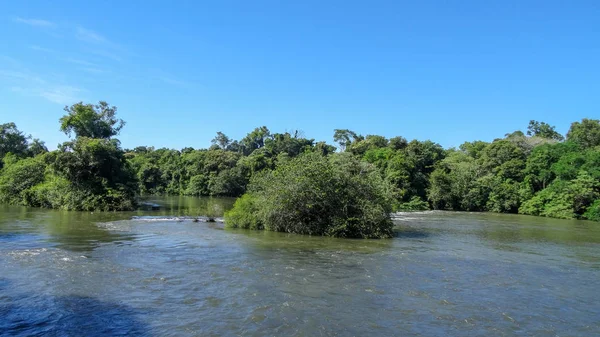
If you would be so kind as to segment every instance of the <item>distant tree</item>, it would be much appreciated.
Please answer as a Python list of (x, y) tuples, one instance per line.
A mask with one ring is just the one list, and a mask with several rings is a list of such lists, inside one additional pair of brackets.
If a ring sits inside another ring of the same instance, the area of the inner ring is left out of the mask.
[(563, 141), (564, 137), (556, 131), (555, 132), (555, 127), (548, 124), (544, 122), (539, 122), (532, 119), (529, 123), (527, 134), (529, 136), (535, 136), (543, 138), (556, 140), (559, 141)]
[(234, 152), (242, 152), (242, 145), (236, 140), (234, 140), (228, 145), (227, 150)]
[(28, 149), (27, 151), (30, 156), (35, 156), (40, 154), (47, 153), (48, 151), (47, 147), (45, 146), (45, 142), (42, 141), (36, 138), (28, 145)]
[(388, 145), (391, 148), (395, 150), (400, 150), (406, 148), (406, 147), (408, 144), (407, 140), (404, 137), (398, 136), (390, 139)]
[(297, 132), (293, 135), (287, 132), (283, 133), (284, 134), (278, 133), (272, 134), (271, 137), (265, 140), (265, 147), (272, 155), (276, 156), (281, 153), (285, 153), (292, 157), (296, 156), (305, 151), (304, 150), (312, 147), (315, 139), (308, 139), (299, 137)]
[(321, 141), (316, 143), (313, 150), (314, 152), (319, 153), (323, 155), (328, 155), (333, 153), (336, 151), (336, 147), (333, 146), (326, 143), (326, 142)]
[(583, 147), (586, 148), (598, 146), (600, 145), (600, 120), (588, 119), (583, 118), (581, 122), (576, 122), (572, 123), (570, 128), (567, 134), (567, 140), (577, 143)]
[(118, 134), (125, 124), (124, 120), (115, 118), (117, 108), (101, 100), (97, 105), (87, 104), (80, 102), (63, 109), (68, 113), (60, 119), (61, 126), (59, 130), (70, 136), (73, 132), (76, 137), (83, 137), (103, 139), (108, 139)]
[(356, 140), (346, 149), (354, 154), (363, 156), (362, 155), (369, 150), (374, 149), (383, 148), (388, 146), (388, 141), (385, 137), (377, 135), (367, 135), (364, 139)]
[(522, 131), (518, 130), (517, 131), (513, 131), (515, 132), (505, 134), (505, 138), (510, 138), (525, 137), (525, 135)]
[(140, 146), (136, 146), (132, 151), (139, 154), (144, 153), (146, 153), (154, 151), (154, 148), (152, 147)]
[(231, 139), (223, 133), (219, 131), (215, 137), (211, 141), (212, 145), (216, 145), (221, 149), (227, 149), (228, 147), (231, 143)]
[(18, 156), (23, 156), (26, 154), (28, 146), (28, 141), (29, 137), (22, 132), (18, 130), (16, 124), (11, 122), (11, 123), (0, 124), (0, 160), (8, 153), (12, 153)]
[(483, 151), (487, 146), (489, 143), (482, 141), (474, 141), (472, 142), (466, 142), (462, 144), (459, 146), (460, 150), (467, 154), (471, 157), (476, 159), (480, 158)]
[(358, 141), (363, 139), (363, 137), (350, 130), (346, 129), (335, 129), (334, 132), (334, 141), (338, 143), (340, 146), (341, 151), (345, 151), (347, 147), (351, 145), (353, 142)]
[(244, 154), (248, 155), (257, 149), (264, 147), (265, 143), (265, 140), (271, 136), (269, 129), (265, 126), (255, 128), (252, 132), (248, 133), (246, 137), (242, 139), (241, 144), (244, 150)]

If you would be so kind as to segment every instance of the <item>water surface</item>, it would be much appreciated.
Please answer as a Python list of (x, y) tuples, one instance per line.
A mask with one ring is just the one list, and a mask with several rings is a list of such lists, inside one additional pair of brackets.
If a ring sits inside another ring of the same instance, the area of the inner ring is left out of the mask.
[[(398, 237), (388, 240), (349, 240), (238, 230), (223, 230), (220, 224), (168, 219), (168, 215), (193, 217), (209, 212), (218, 213), (232, 206), (230, 199), (154, 198), (164, 206), (160, 211), (127, 213), (93, 213), (66, 212), (0, 205), (0, 335), (14, 336), (104, 336), (108, 335), (185, 336), (393, 336), (600, 336), (600, 223), (557, 220), (523, 216), (437, 212), (402, 214), (397, 221)], [(130, 221), (133, 215), (150, 216)]]

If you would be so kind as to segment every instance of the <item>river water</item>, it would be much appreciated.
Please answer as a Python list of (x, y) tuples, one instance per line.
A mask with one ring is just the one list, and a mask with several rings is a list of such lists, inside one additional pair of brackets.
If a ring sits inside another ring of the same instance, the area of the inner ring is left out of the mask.
[(175, 197), (153, 200), (163, 206), (162, 210), (130, 213), (89, 213), (67, 212), (0, 205), (0, 336), (7, 336), (345, 336), (600, 336), (600, 223), (557, 220), (524, 216), (435, 212), (401, 214), (396, 221), (398, 237), (387, 240), (350, 240), (237, 230), (224, 230), (219, 223), (192, 222), (189, 218), (171, 219), (169, 215), (186, 216), (220, 213), (231, 206), (232, 200)]

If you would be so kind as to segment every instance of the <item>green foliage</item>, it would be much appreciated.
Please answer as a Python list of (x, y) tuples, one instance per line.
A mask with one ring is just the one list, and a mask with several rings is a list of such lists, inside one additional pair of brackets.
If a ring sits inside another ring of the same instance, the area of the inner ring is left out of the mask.
[[(392, 186), (386, 183), (374, 167), (358, 160), (350, 155), (334, 155), (327, 157), (314, 153), (309, 153), (281, 163), (275, 169), (253, 177), (249, 189), (251, 194), (228, 214), (229, 226), (253, 226), (257, 228), (263, 227), (268, 230), (303, 234), (361, 238), (383, 238), (392, 236), (392, 223), (389, 217), (392, 200)], [(242, 206), (252, 214), (242, 213)], [(234, 222), (239, 219), (243, 219), (239, 225)]]
[(593, 218), (596, 211), (593, 206), (600, 197), (600, 181), (591, 177), (586, 171), (581, 171), (575, 179), (569, 181), (559, 180), (554, 181), (549, 187), (539, 192), (531, 199), (525, 202), (519, 210), (520, 213), (527, 214), (569, 219), (576, 218), (587, 218), (587, 214)]
[(406, 139), (404, 137), (398, 136), (390, 139), (389, 138), (388, 146), (392, 149), (398, 151), (396, 150), (401, 150), (407, 147), (408, 143)]
[(239, 167), (235, 167), (235, 168), (223, 170), (217, 174), (210, 177), (208, 181), (208, 189), (210, 195), (219, 196), (238, 196), (244, 193), (247, 182)]
[(28, 141), (29, 137), (25, 136), (22, 132), (18, 130), (15, 123), (7, 123), (3, 124), (0, 124), (0, 158), (3, 158), (6, 154), (11, 153), (18, 156), (25, 156), (28, 146)]
[(583, 215), (584, 218), (587, 219), (594, 221), (600, 221), (600, 198), (593, 203), (593, 204), (589, 206), (585, 213)]
[(363, 139), (357, 140), (346, 149), (356, 155), (362, 155), (369, 150), (378, 149), (384, 148), (388, 146), (388, 140), (384, 137), (376, 135), (368, 135)]
[(397, 211), (424, 211), (429, 209), (429, 204), (418, 197), (417, 196), (413, 196), (408, 202), (397, 204), (394, 206), (394, 210)]
[(194, 196), (198, 196), (209, 195), (210, 193), (208, 189), (208, 178), (201, 174), (192, 177), (190, 180), (184, 193), (186, 195)]
[(600, 219), (600, 120), (586, 119), (572, 124), (565, 140), (550, 124), (531, 120), (526, 132), (516, 131), (490, 143), (481, 141), (466, 142), (457, 149), (445, 149), (431, 141), (406, 140), (402, 137), (386, 138), (379, 135), (361, 135), (348, 129), (335, 129), (333, 138), (343, 153), (337, 153), (334, 146), (303, 137), (301, 131), (273, 133), (265, 126), (255, 128), (239, 141), (218, 132), (209, 149), (184, 148), (180, 150), (139, 146), (131, 150), (122, 150), (118, 140), (111, 138), (120, 132), (124, 122), (116, 117), (116, 109), (104, 102), (95, 105), (80, 103), (65, 108), (67, 114), (60, 119), (62, 132), (77, 136), (50, 153), (44, 143), (21, 132), (14, 123), (0, 124), (0, 202), (75, 210), (127, 210), (135, 208), (137, 194), (169, 194), (203, 196), (244, 196), (228, 218), (231, 226), (346, 237), (386, 237), (392, 232), (384, 215), (392, 205), (401, 210), (439, 209), (517, 213), (563, 218)]
[(97, 105), (87, 104), (80, 102), (64, 109), (67, 114), (60, 119), (61, 131), (68, 135), (74, 132), (76, 137), (98, 138), (107, 139), (118, 134), (124, 125), (124, 121), (115, 117), (117, 108), (101, 100)]
[(264, 229), (259, 217), (259, 206), (257, 203), (257, 198), (253, 195), (249, 193), (246, 193), (236, 200), (233, 208), (225, 213), (224, 219), (227, 227), (230, 228), (237, 228), (257, 230)]
[(510, 179), (505, 180), (495, 179), (495, 180), (491, 187), (488, 201), (486, 207), (490, 212), (507, 213), (516, 213), (520, 205), (520, 189), (518, 183)]
[(444, 209), (478, 211), (485, 210), (485, 206), (490, 192), (490, 187), (489, 178), (494, 176), (489, 175), (484, 177), (486, 172), (480, 164), (472, 157), (464, 152), (455, 152), (449, 154), (446, 158), (439, 162), (436, 168), (432, 173), (430, 179), (430, 187), (428, 190), (428, 197), (435, 209)]
[(18, 137), (18, 151), (11, 145), (14, 152), (19, 152), (23, 156), (33, 156), (20, 160), (15, 156), (5, 156), (3, 161), (6, 165), (0, 176), (0, 202), (33, 206), (59, 208), (71, 210), (99, 210), (108, 211), (133, 209), (136, 203), (137, 183), (134, 173), (126, 160), (118, 140), (109, 138), (118, 133), (124, 122), (115, 118), (116, 108), (108, 106), (104, 101), (97, 105), (79, 103), (64, 109), (69, 113), (61, 118), (61, 130), (68, 134), (74, 132), (77, 137), (72, 141), (60, 145), (58, 150), (48, 153), (44, 143), (36, 139), (31, 144), (27, 142), (28, 137), (24, 137), (16, 128), (13, 123), (3, 125), (6, 144), (12, 144)]
[(248, 133), (246, 137), (241, 140), (240, 144), (243, 151), (246, 156), (251, 153), (255, 150), (264, 147), (266, 139), (268, 139), (271, 135), (270, 130), (265, 126), (255, 128), (252, 132)]
[(137, 186), (137, 182), (134, 174), (125, 158), (124, 153), (120, 148), (117, 140), (78, 137), (75, 141), (63, 143), (55, 153), (55, 160), (49, 165), (55, 174), (69, 181), (71, 187), (70, 192), (79, 202), (70, 203), (63, 208), (82, 210), (129, 210), (134, 209)]
[(548, 124), (544, 122), (534, 121), (536, 120), (530, 120), (528, 128), (527, 135), (532, 136), (536, 136), (544, 138), (549, 139), (560, 141), (564, 140), (564, 137), (558, 133), (555, 129), (555, 127)]
[(219, 131), (213, 140), (211, 140), (211, 143), (221, 149), (227, 149), (231, 143), (231, 139), (223, 133)]
[(41, 141), (37, 138), (32, 140), (32, 141), (28, 146), (27, 152), (29, 156), (35, 156), (46, 153), (48, 152), (48, 148), (45, 146), (45, 142)]
[(45, 164), (42, 157), (37, 157), (33, 158), (29, 158), (14, 162), (4, 167), (0, 176), (0, 203), (6, 203), (27, 205), (27, 201), (25, 195), (30, 188), (44, 181)]
[(584, 148), (589, 148), (597, 146), (600, 146), (600, 120), (588, 119), (584, 119), (580, 122), (576, 122), (572, 123), (570, 128), (567, 134), (567, 140), (578, 144)]
[(489, 143), (481, 141), (475, 141), (473, 142), (466, 142), (460, 145), (460, 150), (465, 153), (471, 157), (475, 159), (479, 159), (481, 156), (483, 151), (489, 144)]
[(345, 151), (352, 143), (357, 142), (363, 139), (363, 137), (350, 130), (346, 129), (335, 129), (333, 138), (335, 142), (339, 144), (341, 151)]

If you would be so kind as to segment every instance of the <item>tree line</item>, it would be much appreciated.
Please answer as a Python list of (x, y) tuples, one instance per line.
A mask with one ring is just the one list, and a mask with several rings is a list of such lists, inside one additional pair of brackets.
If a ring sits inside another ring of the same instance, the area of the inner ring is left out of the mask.
[[(137, 197), (142, 194), (169, 194), (199, 196), (225, 196), (238, 197), (252, 190), (263, 196), (261, 202), (281, 205), (262, 191), (272, 191), (268, 183), (259, 184), (266, 179), (282, 189), (290, 188), (277, 177), (285, 176), (293, 180), (287, 171), (301, 167), (313, 167), (317, 175), (334, 178), (343, 186), (349, 186), (335, 169), (336, 165), (357, 173), (376, 172), (379, 178), (369, 178), (384, 190), (390, 210), (419, 210), (434, 209), (515, 213), (570, 219), (587, 219), (600, 221), (600, 120), (586, 119), (572, 123), (565, 137), (545, 122), (531, 121), (525, 132), (515, 131), (491, 142), (478, 141), (466, 142), (456, 148), (445, 149), (433, 141), (408, 140), (400, 136), (389, 139), (378, 135), (363, 135), (347, 129), (335, 129), (333, 136), (336, 146), (304, 137), (301, 132), (274, 133), (264, 126), (255, 128), (242, 139), (234, 140), (221, 132), (217, 133), (208, 149), (185, 148), (180, 150), (142, 146), (124, 150), (116, 137), (126, 123), (116, 117), (116, 108), (106, 103), (86, 104), (80, 102), (64, 109), (66, 114), (60, 119), (60, 129), (72, 138), (53, 151), (48, 151), (43, 142), (21, 132), (13, 122), (0, 125), (0, 202), (6, 203), (74, 210), (129, 210), (136, 207)], [(326, 181), (313, 176), (314, 187)], [(303, 184), (301, 188), (310, 189), (311, 184)]]

